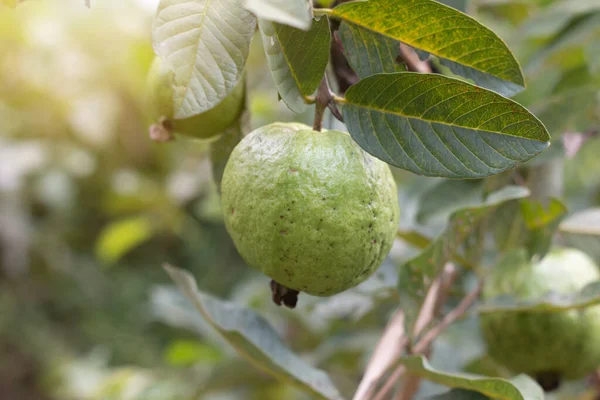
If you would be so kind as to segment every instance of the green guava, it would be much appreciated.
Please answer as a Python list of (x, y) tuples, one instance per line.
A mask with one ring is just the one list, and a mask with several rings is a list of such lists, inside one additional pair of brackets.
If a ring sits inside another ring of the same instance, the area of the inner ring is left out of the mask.
[(240, 254), (249, 265), (258, 269), (278, 283), (296, 291), (318, 296), (330, 296), (355, 286), (368, 278), (382, 263), (389, 252), (396, 234), (399, 217), (397, 187), (388, 165), (364, 152), (347, 133), (333, 130), (318, 132), (301, 123), (274, 123), (251, 132), (234, 149), (226, 165), (222, 181), (222, 207), (226, 226)]
[[(526, 373), (540, 380), (549, 379), (564, 380), (578, 379), (591, 372), (600, 365), (600, 306), (592, 306), (584, 309), (555, 312), (508, 312), (486, 313), (481, 316), (482, 333), (487, 344), (490, 356), (499, 363), (516, 373)], [(552, 292), (560, 294), (574, 294), (588, 284), (600, 279), (600, 273), (597, 266), (586, 254), (576, 249), (568, 248), (559, 248), (553, 250), (538, 262), (510, 262), (515, 258), (507, 258), (496, 267), (487, 281), (483, 294), (483, 299), (490, 299), (502, 295), (510, 295), (519, 300), (534, 300)]]
[(147, 81), (147, 97), (150, 116), (153, 122), (162, 124), (164, 128), (173, 133), (201, 139), (208, 139), (217, 136), (230, 126), (240, 115), (243, 109), (245, 100), (245, 79), (243, 78), (223, 100), (212, 108), (200, 114), (188, 118), (180, 119), (174, 119), (173, 96), (175, 92), (173, 81), (173, 72), (166, 60), (156, 57), (149, 71)]

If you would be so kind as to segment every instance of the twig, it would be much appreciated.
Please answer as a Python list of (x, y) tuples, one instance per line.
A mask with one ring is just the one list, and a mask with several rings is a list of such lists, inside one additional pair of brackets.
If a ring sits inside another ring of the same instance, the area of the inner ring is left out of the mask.
[[(476, 288), (466, 296), (462, 300), (457, 307), (444, 317), (444, 319), (436, 326), (427, 332), (417, 343), (413, 349), (413, 354), (422, 354), (427, 351), (429, 347), (438, 336), (450, 325), (463, 315), (465, 314), (468, 309), (478, 298), (483, 286), (483, 280), (480, 280)], [(384, 400), (387, 395), (397, 382), (403, 375), (406, 371), (405, 365), (399, 365), (396, 369), (390, 376), (373, 400)]]
[(336, 97), (329, 86), (327, 75), (324, 75), (319, 86), (315, 101), (315, 112), (313, 126), (314, 131), (321, 131), (324, 112), (326, 108), (329, 108), (333, 115), (338, 119), (343, 122), (343, 118), (336, 104), (335, 99)]
[(403, 43), (400, 43), (399, 48), (400, 52), (399, 53), (400, 57), (405, 63), (409, 71), (417, 72), (422, 73), (432, 73), (432, 69), (430, 65), (427, 61), (420, 61), (419, 57), (413, 48)]
[(362, 379), (354, 395), (353, 400), (365, 400), (370, 398), (375, 390), (377, 383), (388, 370), (401, 356), (408, 339), (407, 335), (405, 335), (404, 326), (405, 317), (403, 311), (399, 310), (392, 316), (369, 361)]

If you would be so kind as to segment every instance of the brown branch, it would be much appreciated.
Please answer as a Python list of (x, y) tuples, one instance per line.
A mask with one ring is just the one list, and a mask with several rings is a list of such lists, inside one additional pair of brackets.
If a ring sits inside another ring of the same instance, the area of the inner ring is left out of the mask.
[(377, 384), (381, 378), (396, 361), (400, 358), (408, 340), (408, 336), (405, 335), (404, 326), (405, 317), (403, 311), (399, 310), (392, 316), (369, 361), (362, 379), (354, 395), (353, 400), (365, 400), (370, 398), (375, 390)]
[(419, 57), (413, 48), (403, 43), (399, 43), (400, 50), (399, 54), (400, 58), (404, 61), (409, 71), (417, 72), (422, 73), (432, 73), (432, 69), (430, 65), (427, 61), (420, 61)]
[[(422, 354), (426, 353), (433, 342), (445, 329), (463, 315), (465, 314), (468, 309), (477, 299), (483, 287), (483, 280), (480, 280), (476, 288), (466, 296), (462, 300), (456, 308), (446, 315), (442, 321), (436, 326), (427, 332), (417, 343), (413, 349), (413, 354)], [(387, 395), (393, 388), (397, 382), (406, 372), (406, 367), (400, 364), (390, 376), (377, 394), (373, 400), (384, 400)]]

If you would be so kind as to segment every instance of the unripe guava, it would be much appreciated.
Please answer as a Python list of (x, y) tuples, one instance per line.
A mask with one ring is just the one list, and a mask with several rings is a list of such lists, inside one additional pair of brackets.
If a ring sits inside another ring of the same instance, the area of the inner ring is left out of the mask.
[[(499, 363), (516, 373), (525, 373), (542, 380), (546, 377), (553, 377), (559, 380), (577, 379), (591, 372), (600, 365), (600, 306), (592, 306), (584, 309), (555, 312), (508, 312), (486, 313), (481, 316), (482, 333), (488, 346), (489, 354)], [(519, 300), (535, 300), (552, 292), (560, 294), (574, 294), (588, 284), (600, 279), (600, 273), (597, 266), (586, 254), (576, 249), (568, 248), (553, 249), (541, 261), (512, 264), (509, 258), (496, 267), (486, 283), (483, 294), (484, 299), (491, 299), (500, 295), (510, 295)]]
[(222, 207), (226, 226), (240, 254), (248, 264), (258, 269), (278, 283), (294, 290), (318, 296), (330, 296), (355, 286), (369, 277), (381, 264), (389, 252), (396, 234), (399, 217), (397, 187), (388, 165), (364, 152), (347, 133), (334, 130), (318, 132), (305, 125), (297, 123), (274, 123), (251, 132), (234, 149), (226, 165), (222, 181)]
[(166, 129), (174, 133), (201, 139), (211, 138), (221, 133), (237, 119), (243, 110), (245, 98), (245, 81), (243, 77), (230, 93), (219, 103), (212, 108), (200, 114), (184, 119), (174, 119), (173, 96), (176, 90), (173, 85), (173, 72), (166, 60), (156, 57), (149, 71), (147, 82), (147, 96), (150, 115), (153, 122), (161, 122)]

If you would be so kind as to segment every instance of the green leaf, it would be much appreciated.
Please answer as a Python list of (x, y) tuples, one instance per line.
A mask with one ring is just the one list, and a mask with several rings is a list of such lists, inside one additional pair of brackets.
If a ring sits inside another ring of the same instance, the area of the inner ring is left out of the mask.
[(542, 202), (529, 199), (522, 199), (520, 204), (521, 212), (524, 218), (524, 222), (529, 230), (529, 238), (527, 245), (530, 256), (536, 255), (543, 258), (551, 246), (554, 236), (563, 217), (567, 214), (567, 208), (559, 199), (551, 198), (546, 206)]
[(492, 92), (456, 79), (435, 74), (403, 73), (380, 74), (365, 78), (349, 88), (346, 94), (346, 103), (343, 108), (345, 122), (353, 138), (364, 150), (390, 164), (421, 175), (454, 178), (478, 178), (500, 173), (534, 157), (548, 146), (549, 136), (542, 123), (518, 103)]
[(187, 340), (176, 340), (168, 345), (165, 351), (164, 357), (166, 362), (170, 365), (175, 366), (187, 366), (201, 362), (214, 364), (224, 359), (224, 356), (218, 348), (210, 344), (197, 341)]
[(600, 73), (600, 34), (597, 40), (589, 43), (585, 48), (585, 53), (588, 64), (588, 69), (589, 67), (590, 74), (595, 74)]
[(462, 389), (453, 389), (438, 395), (427, 397), (426, 400), (485, 400), (490, 398), (478, 392)]
[(447, 386), (469, 390), (477, 392), (491, 398), (513, 400), (543, 400), (544, 396), (543, 391), (534, 380), (525, 375), (519, 375), (510, 380), (455, 372), (450, 373), (437, 370), (431, 366), (423, 356), (404, 357), (400, 362), (406, 367), (409, 372), (428, 380)]
[(268, 322), (261, 316), (248, 309), (242, 308), (234, 303), (222, 301), (199, 291), (193, 277), (187, 271), (168, 265), (163, 266), (180, 289), (203, 317), (218, 333), (244, 357), (258, 368), (318, 398), (329, 399), (343, 399), (326, 373), (311, 366), (288, 349)]
[(150, 217), (146, 216), (137, 216), (113, 222), (103, 228), (96, 242), (96, 253), (98, 258), (105, 263), (113, 263), (117, 261), (130, 251), (149, 239), (156, 233), (157, 227)]
[(379, 73), (389, 73), (405, 71), (405, 67), (402, 60), (399, 57), (400, 42), (363, 28), (359, 26), (342, 22), (337, 33), (342, 44), (344, 52), (351, 66), (361, 79)]
[(210, 158), (213, 181), (215, 182), (219, 195), (223, 173), (228, 160), (231, 153), (236, 146), (250, 130), (250, 112), (246, 109), (241, 114), (240, 118), (231, 126), (224, 131), (222, 135), (218, 137), (215, 141), (210, 144)]
[(422, 223), (426, 223), (433, 219), (438, 219), (442, 218), (446, 220), (452, 212), (470, 206), (475, 206), (481, 203), (483, 196), (483, 182), (480, 180), (442, 180), (423, 194), (419, 205), (419, 209), (416, 216), (418, 222)]
[(559, 231), (568, 246), (569, 245), (578, 248), (592, 256), (598, 262), (600, 262), (600, 208), (591, 208), (574, 214), (562, 222), (559, 227)]
[(526, 226), (521, 210), (521, 206), (518, 200), (507, 202), (499, 207), (490, 218), (490, 223), (493, 233), (495, 246), (499, 251), (504, 252), (516, 247), (522, 246), (529, 237), (529, 232)]
[(468, 235), (476, 228), (479, 222), (493, 213), (498, 206), (508, 201), (528, 196), (529, 192), (526, 188), (514, 186), (508, 186), (489, 195), (487, 199), (478, 206), (471, 206), (454, 212), (450, 217), (446, 228), (426, 249), (400, 267), (398, 289), (409, 321), (414, 320), (414, 312), (422, 302), (429, 285), (441, 271), (445, 263), (449, 261)]
[(505, 44), (496, 34), (470, 17), (452, 8), (431, 0), (421, 0), (417, 3), (413, 0), (372, 0), (346, 3), (334, 8), (332, 12), (333, 16), (381, 34), (432, 54), (517, 85), (524, 87), (524, 79), (519, 64)]
[(245, 7), (259, 19), (263, 19), (269, 21), (287, 25), (304, 30), (308, 30), (312, 23), (312, 3), (307, 0), (245, 0)]
[(279, 94), (287, 106), (293, 111), (299, 113), (307, 109), (306, 97), (312, 95), (316, 90), (324, 74), (329, 58), (330, 35), (329, 24), (326, 17), (322, 17), (319, 21), (314, 21), (309, 31), (302, 30), (264, 20), (259, 20), (259, 26), (261, 33), (268, 64)]
[(153, 26), (153, 47), (158, 56), (166, 60), (173, 66), (174, 78), (174, 117), (180, 119), (199, 114), (214, 107), (232, 91), (242, 76), (249, 51), (250, 43), (256, 28), (256, 18), (243, 7), (240, 0), (161, 0)]

